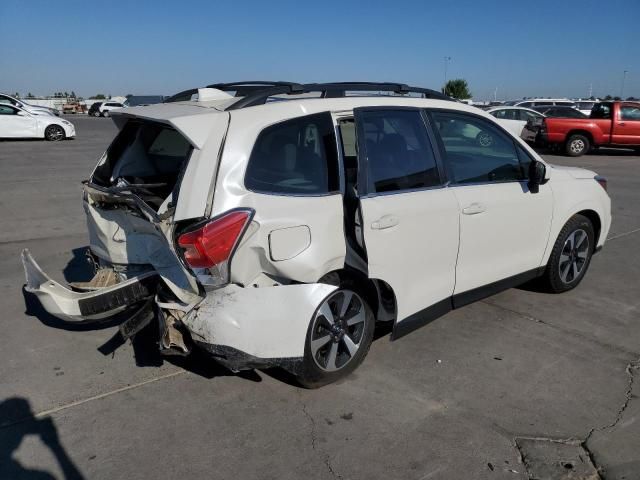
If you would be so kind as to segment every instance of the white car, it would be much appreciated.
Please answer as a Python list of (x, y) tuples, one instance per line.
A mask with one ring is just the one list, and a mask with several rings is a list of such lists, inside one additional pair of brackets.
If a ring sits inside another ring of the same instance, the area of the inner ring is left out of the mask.
[(594, 106), (601, 102), (598, 100), (576, 100), (576, 107), (579, 111), (588, 116), (590, 116), (592, 110)]
[(125, 318), (119, 329), (126, 338), (153, 320), (159, 322), (161, 350), (186, 354), (192, 346), (203, 348), (232, 370), (279, 365), (296, 375), (303, 386), (316, 387), (344, 377), (362, 362), (372, 342), (375, 322), (392, 322), (394, 340), (455, 309), (512, 286), (537, 278), (553, 293), (576, 288), (585, 274), (593, 254), (604, 245), (612, 218), (605, 180), (585, 169), (550, 166), (523, 142), (502, 128), (491, 115), (430, 90), (398, 84), (263, 84), (221, 84), (179, 93), (166, 103), (112, 112), (119, 132), (84, 185), (83, 203), (87, 217), (91, 252), (96, 262), (96, 276), (90, 282), (66, 287), (54, 281), (41, 270), (27, 249), (22, 254), (28, 290), (37, 296), (47, 312), (72, 322), (102, 320), (118, 315)]
[(530, 98), (525, 100), (518, 100), (505, 102), (505, 105), (510, 106), (518, 106), (526, 108), (545, 106), (567, 106), (577, 108), (577, 105), (575, 101), (565, 98)]
[(117, 102), (107, 101), (105, 102), (97, 102), (99, 105), (93, 113), (95, 117), (96, 116), (109, 117), (112, 111), (119, 109), (126, 108), (124, 104)]
[(21, 100), (15, 98), (9, 95), (0, 93), (0, 104), (7, 104), (15, 106), (33, 114), (42, 115), (51, 115), (58, 116), (58, 111), (52, 108), (44, 107), (30, 104)]
[(486, 111), (499, 120), (498, 123), (502, 125), (502, 126), (515, 136), (522, 138), (523, 130), (528, 121), (533, 121), (544, 118), (544, 115), (534, 110), (528, 108), (520, 107), (501, 106), (488, 109)]
[(50, 141), (58, 141), (74, 137), (76, 133), (74, 125), (70, 122), (61, 118), (47, 114), (36, 114), (22, 109), (16, 106), (0, 103), (0, 138), (43, 138)]

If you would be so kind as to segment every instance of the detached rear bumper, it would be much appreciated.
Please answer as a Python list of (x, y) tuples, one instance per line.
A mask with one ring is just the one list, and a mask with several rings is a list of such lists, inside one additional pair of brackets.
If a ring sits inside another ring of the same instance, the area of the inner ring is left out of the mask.
[(21, 255), (27, 283), (26, 290), (36, 295), (46, 311), (52, 315), (65, 320), (76, 322), (107, 319), (125, 310), (136, 303), (154, 296), (159, 278), (155, 271), (148, 272), (114, 285), (89, 291), (79, 292), (66, 287), (52, 280), (37, 264), (26, 248)]

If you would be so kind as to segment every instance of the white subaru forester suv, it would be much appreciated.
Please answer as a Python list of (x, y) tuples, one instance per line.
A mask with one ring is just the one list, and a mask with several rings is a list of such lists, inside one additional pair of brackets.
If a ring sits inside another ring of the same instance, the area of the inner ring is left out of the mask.
[(449, 311), (499, 291), (537, 278), (552, 293), (573, 289), (584, 277), (592, 255), (605, 243), (611, 220), (606, 180), (587, 170), (548, 165), (520, 139), (511, 135), (488, 114), (430, 90), (398, 84), (341, 83), (304, 85), (284, 82), (242, 82), (185, 91), (160, 104), (110, 112), (120, 131), (84, 185), (83, 201), (96, 273), (93, 280), (65, 287), (46, 276), (26, 249), (22, 256), (27, 279), (26, 290), (35, 294), (49, 313), (72, 322), (122, 318), (120, 330), (126, 339), (154, 320), (160, 323), (160, 347), (167, 353), (188, 353), (193, 346), (202, 348), (232, 370), (278, 366), (292, 372), (304, 386), (317, 387), (347, 375), (362, 362), (370, 347), (376, 322), (392, 322), (392, 339), (397, 339)]

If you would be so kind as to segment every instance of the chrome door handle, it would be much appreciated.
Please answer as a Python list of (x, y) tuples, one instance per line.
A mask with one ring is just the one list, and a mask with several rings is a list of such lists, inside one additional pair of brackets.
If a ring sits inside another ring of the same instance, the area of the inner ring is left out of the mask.
[(392, 215), (386, 215), (375, 221), (371, 223), (371, 228), (373, 229), (380, 230), (390, 228), (399, 224), (399, 220), (396, 216)]
[(619, 127), (620, 126), (624, 126), (626, 125), (625, 122), (618, 122)]
[(462, 213), (466, 215), (473, 215), (482, 213), (486, 210), (485, 206), (479, 203), (472, 203), (472, 204), (462, 209)]

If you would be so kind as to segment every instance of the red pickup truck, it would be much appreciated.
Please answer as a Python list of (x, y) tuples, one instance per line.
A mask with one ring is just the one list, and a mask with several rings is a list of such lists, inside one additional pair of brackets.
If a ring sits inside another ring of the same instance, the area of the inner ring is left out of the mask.
[(548, 145), (564, 147), (566, 154), (570, 156), (580, 156), (588, 152), (590, 148), (599, 146), (633, 148), (640, 151), (640, 102), (600, 102), (593, 107), (589, 118), (582, 119), (570, 118), (544, 118), (539, 131), (539, 140)]

